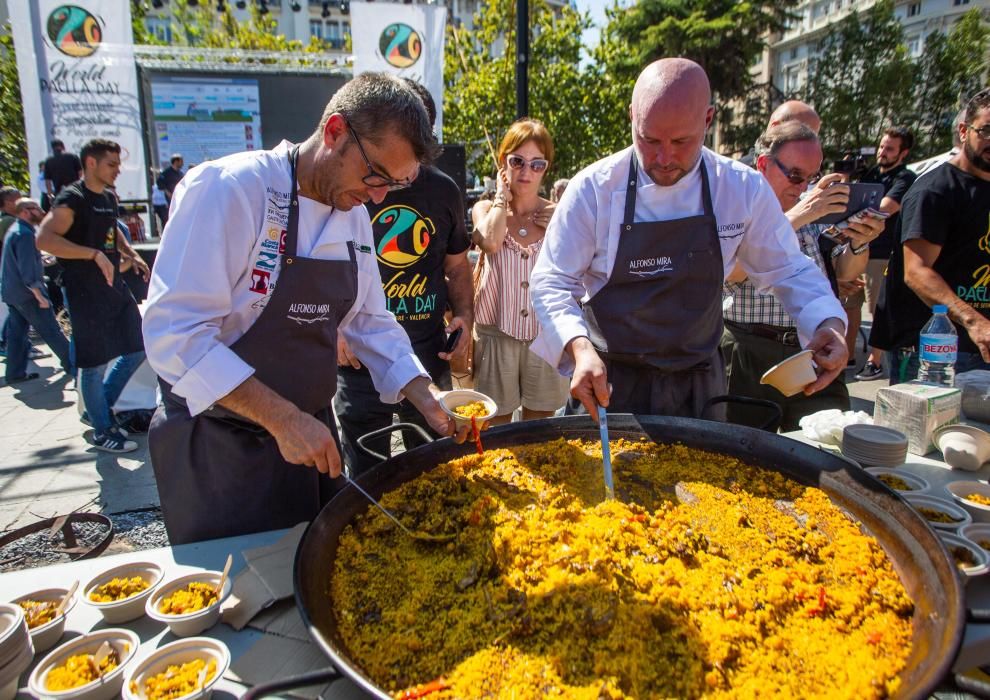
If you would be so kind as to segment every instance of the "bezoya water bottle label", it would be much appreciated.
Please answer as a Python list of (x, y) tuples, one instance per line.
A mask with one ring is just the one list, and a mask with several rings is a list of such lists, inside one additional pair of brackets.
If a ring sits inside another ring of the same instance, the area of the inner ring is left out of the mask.
[(946, 334), (922, 334), (920, 338), (919, 357), (920, 361), (947, 363), (953, 363), (957, 360), (958, 339), (956, 335)]

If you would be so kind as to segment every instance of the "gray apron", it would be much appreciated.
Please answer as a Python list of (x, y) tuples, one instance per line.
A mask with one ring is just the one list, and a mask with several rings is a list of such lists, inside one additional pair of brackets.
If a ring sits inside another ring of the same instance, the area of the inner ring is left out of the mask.
[(725, 370), (718, 346), (722, 332), (721, 290), (724, 278), (721, 252), (705, 163), (700, 164), (704, 214), (670, 221), (635, 222), (638, 163), (634, 152), (631, 157), (624, 214), (614, 266), (606, 284), (584, 304), (583, 311), (591, 340), (604, 361), (613, 391), (609, 405), (609, 411), (693, 417), (699, 417), (707, 399), (725, 393)]
[[(155, 413), (149, 433), (149, 445), (166, 527), (172, 545), (292, 526), (315, 517), (335, 492), (333, 481), (313, 468), (289, 463), (281, 456), (275, 439), (261, 427), (219, 405), (192, 417), (184, 401), (162, 380), (163, 402)], [(299, 211), (295, 171), (298, 152), (297, 146), (290, 153), (292, 187), (284, 253), (278, 283), (260, 317), (230, 348), (255, 370), (254, 377), (305, 412), (317, 416), (337, 435), (330, 407), (336, 388), (336, 343), (338, 324), (354, 303), (357, 291), (357, 266), (353, 243), (348, 243), (349, 259), (339, 261), (297, 257)], [(303, 320), (292, 306), (302, 301), (318, 310)]]

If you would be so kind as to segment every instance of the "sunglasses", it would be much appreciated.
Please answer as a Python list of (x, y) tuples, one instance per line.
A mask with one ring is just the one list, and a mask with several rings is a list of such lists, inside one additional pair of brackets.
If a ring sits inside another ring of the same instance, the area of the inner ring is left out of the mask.
[(506, 161), (509, 167), (514, 170), (519, 170), (528, 165), (531, 170), (536, 173), (541, 173), (547, 170), (549, 164), (548, 160), (541, 158), (535, 158), (531, 160), (527, 160), (521, 156), (515, 154), (507, 155)]
[(789, 168), (783, 164), (774, 156), (770, 156), (770, 158), (790, 183), (796, 185), (804, 185), (818, 177), (818, 172), (808, 176), (802, 175), (794, 169)]
[(986, 141), (990, 141), (990, 124), (987, 124), (981, 127), (977, 128), (970, 124), (964, 124), (968, 129), (974, 131), (978, 136), (982, 140)]
[(357, 133), (345, 119), (345, 123), (353, 136), (356, 143), (368, 169), (368, 175), (362, 177), (362, 182), (366, 185), (373, 188), (387, 188), (389, 192), (400, 190), (409, 187), (412, 182), (396, 180), (380, 173), (373, 166), (365, 151)]

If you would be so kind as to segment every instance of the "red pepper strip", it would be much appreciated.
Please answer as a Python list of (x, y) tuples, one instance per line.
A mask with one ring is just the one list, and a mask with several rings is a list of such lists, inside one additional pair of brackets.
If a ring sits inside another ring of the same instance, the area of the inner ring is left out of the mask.
[(481, 455), (484, 451), (481, 440), (479, 431), (476, 422), (476, 418), (472, 415), (470, 419), (471, 420), (471, 424), (473, 436), (478, 454)]
[(807, 613), (808, 617), (823, 614), (827, 611), (826, 592), (825, 587), (819, 587), (818, 594), (817, 607), (809, 610)]
[(423, 685), (419, 686), (414, 689), (407, 690), (397, 696), (398, 700), (414, 700), (439, 691), (449, 688), (450, 684), (442, 677)]

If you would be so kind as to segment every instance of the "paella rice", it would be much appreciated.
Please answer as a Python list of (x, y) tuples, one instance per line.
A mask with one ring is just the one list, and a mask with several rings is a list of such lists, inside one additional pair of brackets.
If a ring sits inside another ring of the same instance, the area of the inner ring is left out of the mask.
[(101, 660), (98, 671), (92, 654), (80, 654), (71, 656), (62, 664), (51, 669), (48, 673), (45, 680), (45, 689), (52, 691), (67, 690), (80, 687), (94, 681), (118, 667), (120, 661), (116, 650), (112, 650)]
[(490, 412), (487, 406), (482, 401), (476, 401), (458, 406), (451, 410), (457, 415), (466, 418), (474, 417), (479, 418), (487, 416)]
[(54, 620), (59, 606), (59, 601), (47, 601), (21, 600), (17, 603), (24, 611), (27, 624), (30, 630), (44, 625)]
[(927, 520), (931, 522), (947, 524), (961, 522), (962, 519), (958, 518), (947, 512), (939, 509), (922, 506), (916, 506), (916, 510)]
[(101, 603), (108, 603), (126, 599), (147, 589), (151, 584), (140, 576), (126, 578), (120, 578), (116, 577), (92, 590), (89, 595), (90, 601)]
[(948, 547), (958, 569), (962, 569), (969, 568), (977, 565), (978, 562), (975, 553), (967, 547), (955, 545)]
[(980, 505), (986, 506), (990, 506), (990, 497), (987, 496), (980, 493), (973, 493), (962, 497), (966, 500)]
[(210, 583), (194, 581), (182, 588), (175, 590), (161, 600), (157, 606), (160, 613), (173, 615), (184, 615), (202, 610), (216, 603), (218, 598), (216, 587)]
[(897, 476), (890, 474), (881, 474), (877, 476), (879, 480), (890, 488), (899, 491), (910, 491), (915, 490), (907, 481)]
[(165, 671), (145, 679), (142, 685), (133, 680), (129, 683), (131, 692), (147, 700), (168, 700), (185, 696), (201, 688), (210, 682), (216, 674), (217, 668), (216, 660), (212, 658), (207, 661), (203, 659), (198, 658), (179, 665), (169, 665)]
[(456, 536), (445, 546), (408, 539), (373, 508), (356, 517), (342, 534), (329, 584), (336, 625), (353, 664), (396, 697), (420, 697), (416, 688), (434, 681), (429, 698), (501, 697), (524, 698), (885, 697), (896, 692), (911, 648), (913, 605), (880, 545), (832, 503), (824, 492), (729, 457), (678, 446), (621, 440), (611, 442), (617, 500), (604, 500), (600, 447), (595, 442), (561, 441), (488, 451), (447, 462), (385, 494), (381, 502), (416, 530)]

